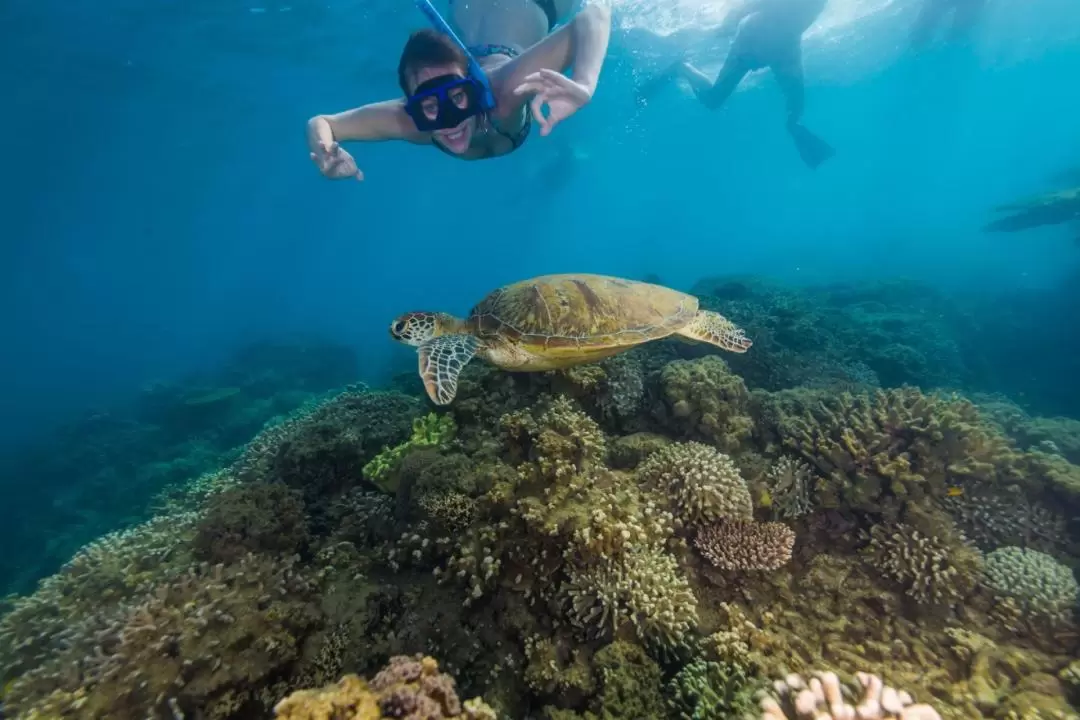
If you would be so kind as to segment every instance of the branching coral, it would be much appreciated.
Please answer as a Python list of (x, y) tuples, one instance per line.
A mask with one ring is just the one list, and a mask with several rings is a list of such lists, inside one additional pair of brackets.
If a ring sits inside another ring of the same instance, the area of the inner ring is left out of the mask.
[(765, 473), (772, 506), (779, 517), (790, 519), (801, 517), (809, 512), (812, 506), (811, 496), (813, 488), (814, 473), (806, 463), (785, 455), (774, 462)]
[(272, 554), (291, 555), (303, 549), (309, 540), (306, 514), (301, 494), (280, 482), (268, 483), (255, 482), (241, 485), (215, 495), (210, 501), (204, 515), (199, 522), (193, 542), (193, 548), (198, 558), (214, 563), (234, 561), (250, 552), (264, 552)]
[(692, 361), (678, 360), (668, 363), (660, 374), (661, 391), (663, 398), (663, 420), (677, 429), (687, 438), (704, 440), (726, 452), (735, 452), (751, 434), (754, 425), (748, 412), (749, 395), (743, 379), (732, 373), (722, 358), (712, 355)]
[(395, 445), (407, 439), (410, 431), (410, 419), (423, 407), (417, 398), (394, 392), (368, 392), (349, 389), (324, 402), (305, 408), (279, 423), (265, 429), (248, 444), (233, 470), (240, 480), (280, 480), (303, 491), (306, 497), (323, 500), (353, 486), (361, 476), (362, 469), (382, 448)]
[(50, 659), (22, 675), (13, 683), (6, 699), (14, 709), (27, 718), (64, 717), (121, 719), (194, 712), (196, 707), (208, 717), (226, 717), (255, 698), (250, 694), (255, 684), (295, 662), (304, 635), (320, 621), (310, 601), (314, 588), (312, 582), (290, 562), (276, 563), (263, 557), (249, 555), (233, 566), (201, 566), (176, 579), (156, 585), (145, 597), (107, 609), (67, 629)]
[(922, 604), (952, 604), (969, 595), (976, 586), (982, 565), (981, 555), (972, 549), (936, 536), (929, 536), (912, 526), (902, 523), (893, 525), (876, 525), (871, 530), (871, 538), (868, 550), (873, 565), (891, 580), (901, 586), (907, 595)]
[(1071, 569), (1049, 556), (1036, 550), (1006, 547), (991, 552), (986, 558), (985, 581), (997, 594), (1015, 599), (1028, 614), (1053, 619), (1061, 619), (1071, 614), (1075, 607), (1080, 589)]
[(966, 534), (982, 550), (991, 551), (1003, 546), (1021, 546), (1050, 552), (1065, 546), (1068, 535), (1064, 518), (1040, 503), (1031, 501), (1018, 484), (1003, 487), (976, 482), (968, 482), (957, 488), (958, 494), (943, 498), (942, 503)]
[(941, 720), (940, 715), (930, 705), (914, 704), (910, 694), (885, 686), (880, 677), (861, 672), (857, 674), (862, 696), (857, 706), (850, 705), (844, 696), (843, 687), (835, 672), (818, 673), (808, 682), (798, 675), (789, 675), (783, 680), (774, 683), (774, 695), (768, 695), (761, 700), (762, 720), (879, 720), (890, 718), (901, 720)]
[(12, 609), (0, 621), (0, 684), (49, 661), (62, 649), (72, 628), (103, 609), (148, 591), (151, 583), (177, 575), (187, 568), (192, 559), (188, 545), (199, 517), (195, 512), (155, 518), (135, 527), (106, 535), (83, 548), (54, 575), (44, 580), (34, 594), (16, 600)]
[(634, 627), (639, 638), (651, 649), (661, 653), (677, 652), (688, 644), (690, 634), (698, 624), (697, 601), (686, 577), (682, 574), (674, 557), (657, 547), (632, 547), (614, 562), (579, 568), (570, 568), (569, 579), (561, 589), (565, 612), (571, 623), (588, 638), (612, 637), (627, 622)]
[(748, 571), (778, 569), (790, 561), (796, 534), (785, 524), (773, 522), (756, 522), (745, 520), (722, 519), (716, 523), (699, 529), (695, 541), (696, 547), (709, 562), (722, 569)]
[(976, 407), (966, 400), (927, 395), (911, 387), (860, 395), (830, 395), (810, 393), (784, 393), (774, 404), (771, 414), (782, 443), (816, 466), (826, 479), (818, 498), (825, 507), (847, 506), (878, 511), (886, 498), (915, 499), (927, 495), (943, 496), (947, 488), (972, 478), (987, 481), (1011, 479), (1016, 475), (1008, 442), (981, 422)]
[(400, 718), (419, 720), (496, 720), (496, 713), (479, 698), (461, 702), (457, 695), (453, 678), (439, 671), (436, 659), (419, 656), (394, 656), (369, 684), (356, 675), (347, 675), (336, 684), (321, 689), (295, 691), (275, 706), (276, 720), (374, 720)]
[(668, 684), (668, 706), (678, 720), (711, 720), (715, 718), (736, 718), (747, 717), (754, 705), (755, 682), (738, 666), (703, 660), (695, 660), (682, 668)]
[(751, 517), (753, 506), (749, 491), (737, 468), (730, 458), (711, 447), (697, 442), (671, 444), (650, 455), (637, 469), (637, 476), (643, 484), (668, 500), (672, 513), (686, 525), (697, 526), (724, 518), (747, 519)]

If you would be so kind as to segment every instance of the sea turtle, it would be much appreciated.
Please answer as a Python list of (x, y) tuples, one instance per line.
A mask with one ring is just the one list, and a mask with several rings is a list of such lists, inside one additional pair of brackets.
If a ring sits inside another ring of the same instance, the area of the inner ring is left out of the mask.
[(449, 404), (456, 396), (458, 375), (476, 354), (500, 368), (513, 371), (545, 371), (594, 362), (647, 342), (673, 335), (710, 344), (740, 354), (752, 346), (741, 329), (718, 313), (699, 309), (698, 298), (663, 286), (613, 277), (585, 274), (558, 274), (539, 277), (507, 285), (490, 293), (462, 320), (442, 312), (409, 312), (395, 319), (389, 328), (393, 339), (418, 348), (419, 372), (431, 401), (439, 405)]

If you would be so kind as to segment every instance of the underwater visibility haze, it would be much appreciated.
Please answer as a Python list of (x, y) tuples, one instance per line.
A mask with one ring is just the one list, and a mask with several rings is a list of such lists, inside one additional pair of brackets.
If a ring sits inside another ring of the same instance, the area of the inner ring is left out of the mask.
[[(406, 39), (433, 21), (413, 2), (10, 0), (0, 7), (0, 76), (5, 82), (0, 387), (0, 718), (673, 720), (821, 718), (1080, 719), (1080, 331), (1080, 7), (1068, 0), (830, 0), (795, 30), (776, 31), (815, 0), (596, 0), (554, 18), (549, 54), (502, 46), (472, 47), (479, 70), (429, 60), (397, 69)], [(519, 81), (546, 87), (548, 110), (567, 114), (548, 135), (534, 115), (501, 112)], [(525, 36), (562, 3), (459, 0), (433, 8), (459, 20), (474, 6), (528, 8)], [(351, 121), (332, 114), (403, 95), (410, 104)], [(415, 40), (418, 54), (460, 51), (436, 31)], [(972, 11), (973, 22), (951, 37), (952, 14)], [(931, 33), (935, 3), (954, 3)], [(475, 113), (486, 88), (500, 101)]]

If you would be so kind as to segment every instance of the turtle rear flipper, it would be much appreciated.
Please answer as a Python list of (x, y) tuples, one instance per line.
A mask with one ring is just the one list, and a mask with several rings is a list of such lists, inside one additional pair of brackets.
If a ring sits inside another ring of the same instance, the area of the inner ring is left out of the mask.
[(706, 310), (699, 310), (694, 318), (685, 326), (677, 331), (677, 334), (689, 339), (708, 343), (726, 350), (737, 353), (744, 353), (752, 346), (752, 341), (747, 338), (742, 329), (723, 316), (718, 313)]
[(458, 376), (467, 363), (473, 358), (480, 346), (480, 342), (476, 337), (466, 334), (449, 334), (434, 338), (424, 343), (418, 348), (419, 362), (419, 373), (429, 397), (436, 405), (447, 405), (455, 398), (457, 390)]

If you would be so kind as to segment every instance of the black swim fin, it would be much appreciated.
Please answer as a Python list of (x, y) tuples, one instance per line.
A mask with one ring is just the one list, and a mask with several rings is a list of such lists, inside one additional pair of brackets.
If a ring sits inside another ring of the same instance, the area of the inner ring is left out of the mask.
[(788, 124), (788, 130), (795, 143), (803, 162), (812, 169), (816, 169), (835, 154), (835, 150), (823, 139), (816, 135), (800, 124)]

